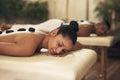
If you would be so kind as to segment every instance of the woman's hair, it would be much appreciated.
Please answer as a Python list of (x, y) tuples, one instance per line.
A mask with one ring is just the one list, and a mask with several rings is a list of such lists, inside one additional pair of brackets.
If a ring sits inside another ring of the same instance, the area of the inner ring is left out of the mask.
[(106, 25), (108, 29), (109, 31), (111, 27), (109, 22), (106, 20), (104, 20), (104, 22)]
[(66, 36), (69, 37), (71, 39), (73, 44), (75, 44), (77, 39), (77, 35), (78, 27), (78, 23), (75, 21), (71, 21), (69, 25), (62, 25), (57, 29), (59, 29), (57, 33), (58, 34), (62, 34), (65, 38)]

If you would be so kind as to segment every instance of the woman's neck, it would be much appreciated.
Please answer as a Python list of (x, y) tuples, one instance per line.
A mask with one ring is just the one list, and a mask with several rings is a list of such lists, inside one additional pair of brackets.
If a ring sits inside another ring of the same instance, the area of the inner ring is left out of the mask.
[(48, 48), (48, 44), (50, 37), (49, 35), (45, 35), (45, 36), (42, 42), (41, 46), (42, 48), (46, 48), (47, 49)]

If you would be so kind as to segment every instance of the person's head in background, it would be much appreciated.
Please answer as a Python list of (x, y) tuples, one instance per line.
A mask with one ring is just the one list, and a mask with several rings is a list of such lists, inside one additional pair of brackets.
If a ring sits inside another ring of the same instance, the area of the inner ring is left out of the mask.
[(79, 31), (77, 33), (78, 36), (93, 36), (90, 34), (94, 34), (98, 36), (105, 36), (108, 32), (108, 31), (110, 28), (110, 26), (108, 22), (106, 21), (104, 21), (97, 23), (92, 22), (88, 21), (80, 20), (82, 21), (78, 21), (79, 25)]
[(50, 33), (52, 37), (49, 39), (48, 46), (48, 52), (52, 54), (58, 54), (66, 52), (72, 50), (72, 49), (76, 42), (77, 38), (78, 24), (76, 21), (71, 21), (69, 25), (61, 25), (59, 28), (54, 30)]
[(93, 26), (95, 26), (95, 33), (99, 36), (103, 36), (107, 35), (107, 34), (110, 29), (110, 25), (107, 21), (104, 21), (97, 23)]

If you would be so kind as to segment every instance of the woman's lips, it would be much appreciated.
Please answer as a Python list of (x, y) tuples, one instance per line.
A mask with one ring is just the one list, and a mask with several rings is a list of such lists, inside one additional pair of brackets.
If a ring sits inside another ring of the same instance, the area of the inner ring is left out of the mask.
[(50, 50), (49, 48), (49, 53), (52, 54), (54, 54), (54, 50), (51, 48)]
[(55, 54), (57, 54), (54, 48), (51, 48), (50, 51), (50, 53), (54, 55)]

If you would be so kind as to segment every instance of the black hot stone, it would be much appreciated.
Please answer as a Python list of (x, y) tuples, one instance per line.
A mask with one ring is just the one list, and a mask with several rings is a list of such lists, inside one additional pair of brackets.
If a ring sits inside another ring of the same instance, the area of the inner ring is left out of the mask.
[(6, 33), (11, 33), (15, 31), (12, 30), (7, 30)]
[(0, 31), (0, 34), (2, 34), (2, 31)]
[(30, 33), (31, 32), (35, 32), (35, 28), (31, 28), (33, 27), (29, 28)]
[(16, 31), (26, 31), (26, 29), (25, 28), (21, 28)]

